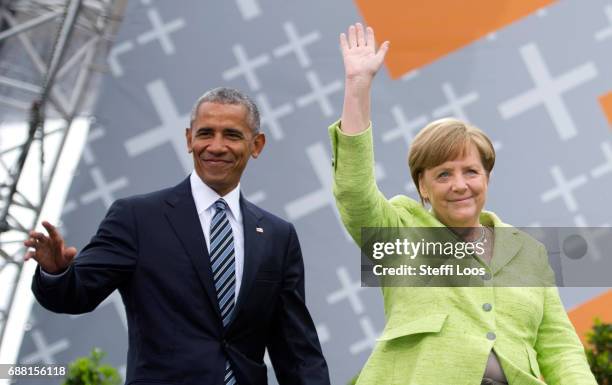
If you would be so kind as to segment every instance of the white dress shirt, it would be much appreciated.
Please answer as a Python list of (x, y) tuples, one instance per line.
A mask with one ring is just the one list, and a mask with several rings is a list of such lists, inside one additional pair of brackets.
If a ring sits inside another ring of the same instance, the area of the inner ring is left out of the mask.
[(237, 300), (242, 280), (244, 263), (244, 236), (242, 214), (240, 208), (240, 184), (226, 195), (222, 197), (204, 183), (194, 170), (190, 176), (191, 190), (206, 243), (207, 248), (210, 254), (210, 225), (215, 212), (214, 204), (218, 199), (223, 198), (227, 204), (229, 212), (226, 211), (232, 229), (234, 241), (235, 265), (235, 300)]

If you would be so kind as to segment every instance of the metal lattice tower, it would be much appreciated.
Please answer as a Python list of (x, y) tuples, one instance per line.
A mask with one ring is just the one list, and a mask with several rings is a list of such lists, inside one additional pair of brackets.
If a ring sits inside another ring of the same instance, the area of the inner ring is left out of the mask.
[(7, 333), (7, 321), (16, 300), (17, 285), (24, 273), (23, 257), (26, 251), (22, 243), (40, 220), (40, 215), (56, 172), (57, 165), (68, 135), (76, 118), (88, 115), (94, 103), (101, 74), (107, 71), (106, 56), (112, 44), (125, 9), (126, 0), (0, 0), (0, 347)]

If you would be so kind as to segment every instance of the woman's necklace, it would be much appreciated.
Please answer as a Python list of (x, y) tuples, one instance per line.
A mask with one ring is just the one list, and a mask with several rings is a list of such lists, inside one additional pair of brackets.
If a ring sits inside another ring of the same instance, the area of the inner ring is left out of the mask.
[(481, 233), (479, 237), (476, 239), (472, 241), (469, 242), (471, 243), (481, 243), (485, 241), (486, 239), (486, 235), (485, 228), (484, 226), (480, 226)]

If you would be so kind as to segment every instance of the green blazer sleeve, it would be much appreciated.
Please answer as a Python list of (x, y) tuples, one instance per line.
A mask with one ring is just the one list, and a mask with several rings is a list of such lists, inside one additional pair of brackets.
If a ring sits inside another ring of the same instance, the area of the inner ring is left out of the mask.
[(543, 318), (538, 330), (535, 348), (538, 363), (542, 374), (549, 385), (568, 385), (575, 384), (596, 385), (596, 381), (593, 376), (585, 356), (584, 348), (578, 337), (574, 328), (570, 321), (562, 304), (556, 287), (547, 287), (545, 291)]

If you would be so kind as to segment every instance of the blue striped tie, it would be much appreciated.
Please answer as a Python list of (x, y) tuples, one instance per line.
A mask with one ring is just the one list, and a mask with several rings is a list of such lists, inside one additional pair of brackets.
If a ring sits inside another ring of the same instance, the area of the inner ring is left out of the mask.
[[(214, 282), (222, 318), (223, 326), (227, 327), (232, 315), (235, 305), (235, 261), (234, 242), (232, 230), (226, 212), (227, 208), (227, 204), (222, 198), (214, 202), (215, 212), (211, 222), (210, 233), (210, 249), (211, 263)], [(224, 384), (229, 385), (233, 385), (237, 383), (229, 361), (226, 360), (224, 380)]]

